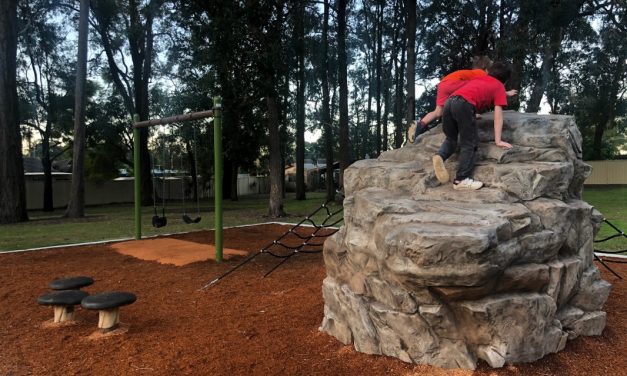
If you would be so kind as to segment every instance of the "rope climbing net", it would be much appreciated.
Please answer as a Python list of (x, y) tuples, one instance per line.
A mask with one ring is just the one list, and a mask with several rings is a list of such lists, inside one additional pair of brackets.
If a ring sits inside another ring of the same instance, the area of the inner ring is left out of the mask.
[[(262, 248), (257, 252), (250, 255), (241, 262), (231, 269), (203, 286), (201, 290), (207, 289), (263, 253), (281, 260), (262, 276), (265, 278), (295, 255), (299, 253), (307, 254), (320, 253), (325, 239), (339, 231), (338, 225), (343, 222), (342, 207), (334, 211), (329, 207), (330, 201), (328, 201), (297, 223), (276, 239)], [(317, 215), (322, 212), (324, 216), (320, 223), (316, 222)]]
[[(600, 250), (595, 248), (594, 250), (595, 254), (595, 259), (608, 270), (613, 274), (620, 279), (623, 278), (619, 275), (606, 264), (606, 262), (621, 263), (627, 263), (627, 261), (611, 260), (603, 260), (599, 254), (606, 255), (621, 255), (627, 253), (627, 249), (615, 251), (604, 250)], [(605, 218), (602, 220), (613, 229), (617, 232), (600, 240), (595, 240), (594, 243), (602, 243), (618, 237), (623, 237), (627, 238), (625, 232), (620, 229)]]

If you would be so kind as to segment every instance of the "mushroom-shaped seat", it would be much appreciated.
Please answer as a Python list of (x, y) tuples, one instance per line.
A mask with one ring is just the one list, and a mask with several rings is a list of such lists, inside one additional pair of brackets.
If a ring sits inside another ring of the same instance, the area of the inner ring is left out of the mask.
[(131, 304), (136, 301), (136, 297), (134, 294), (127, 292), (103, 292), (89, 296), (82, 300), (81, 304), (83, 308), (93, 310), (99, 310), (99, 319), (98, 328), (104, 333), (116, 329), (119, 323), (119, 307)]
[(85, 276), (76, 276), (74, 277), (69, 277), (56, 279), (49, 283), (49, 288), (53, 290), (79, 290), (80, 288), (88, 286), (94, 283), (94, 281), (92, 278)]
[(44, 305), (53, 306), (54, 312), (54, 317), (53, 321), (56, 323), (74, 320), (74, 306), (80, 304), (83, 299), (89, 295), (87, 292), (76, 290), (63, 290), (53, 292), (39, 296), (37, 300), (39, 305)]

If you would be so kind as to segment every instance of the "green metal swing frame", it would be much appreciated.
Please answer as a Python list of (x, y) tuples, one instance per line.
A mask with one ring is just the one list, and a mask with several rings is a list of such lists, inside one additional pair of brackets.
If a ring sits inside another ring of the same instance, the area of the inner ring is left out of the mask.
[(139, 115), (135, 114), (133, 118), (134, 165), (134, 197), (135, 239), (142, 239), (141, 220), (141, 177), (140, 170), (141, 160), (139, 140), (140, 140), (140, 129), (142, 128), (154, 126), (213, 117), (214, 137), (214, 179), (215, 219), (214, 223), (215, 239), (215, 260), (220, 263), (223, 259), (223, 219), (222, 196), (223, 167), (222, 152), (222, 101), (221, 97), (213, 97), (213, 110), (196, 112), (163, 118), (139, 121)]

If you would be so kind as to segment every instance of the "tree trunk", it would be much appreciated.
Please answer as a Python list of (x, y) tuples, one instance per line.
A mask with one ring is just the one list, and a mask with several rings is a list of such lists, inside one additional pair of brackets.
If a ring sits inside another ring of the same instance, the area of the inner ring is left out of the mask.
[(45, 212), (50, 212), (54, 211), (53, 192), (52, 164), (52, 160), (50, 154), (50, 146), (51, 120), (51, 110), (49, 107), (46, 123), (45, 131), (42, 140), (42, 162), (44, 177), (43, 202), (43, 206), (42, 210)]
[(239, 197), (238, 196), (238, 171), (239, 169), (236, 162), (234, 160), (231, 164), (231, 176), (230, 193), (230, 197), (231, 201), (238, 201)]
[[(389, 90), (393, 93), (393, 99), (390, 103), (393, 121), (395, 125), (394, 134), (394, 148), (398, 148), (402, 146), (403, 140), (403, 131), (401, 122), (402, 116), (401, 112), (402, 106), (402, 87), (404, 72), (403, 48), (404, 44), (401, 37), (402, 28), (405, 23), (403, 19), (404, 12), (403, 5), (405, 0), (396, 0), (394, 7), (395, 11), (394, 16), (395, 22), (393, 26), (394, 34), (392, 38), (391, 53), (391, 57), (389, 63)], [(399, 52), (402, 60), (399, 63)], [(394, 76), (391, 75), (394, 70)]]
[(377, 24), (377, 35), (376, 58), (376, 86), (377, 108), (376, 145), (376, 154), (378, 157), (381, 153), (382, 147), (381, 139), (382, 135), (381, 116), (382, 105), (381, 100), (381, 86), (382, 81), (381, 77), (382, 73), (382, 59), (383, 37), (383, 14), (385, 2), (380, 0), (378, 3)]
[(479, 18), (478, 26), (473, 48), (473, 55), (478, 56), (487, 55), (490, 50), (490, 44), (494, 37), (493, 34), (493, 27), (497, 17), (498, 17), (498, 10), (496, 7), (496, 2), (488, 1), (482, 1), (477, 3), (477, 7), (479, 8)]
[(84, 217), (85, 194), (84, 175), (85, 128), (85, 104), (86, 100), (85, 96), (88, 43), (88, 32), (89, 0), (80, 0), (79, 32), (75, 94), (74, 125), (74, 133), (72, 175), (69, 200), (67, 209), (65, 213), (65, 217), (75, 218)]
[(396, 70), (396, 82), (395, 105), (395, 147), (399, 149), (402, 145), (403, 141), (404, 128), (402, 123), (403, 105), (403, 80), (405, 65), (405, 51), (403, 47), (401, 50), (401, 56), (400, 63)]
[(296, 200), (306, 200), (306, 195), (304, 162), (305, 152), (305, 86), (306, 82), (305, 77), (305, 64), (304, 27), (305, 5), (304, 0), (298, 0), (296, 7), (295, 25), (296, 31), (296, 38), (297, 72), (297, 93), (296, 104), (297, 108), (296, 131)]
[[(364, 26), (364, 30), (366, 47), (364, 49), (364, 62), (366, 67), (367, 79), (366, 83), (367, 91), (367, 106), (364, 124), (357, 123), (358, 132), (357, 133), (360, 140), (356, 140), (356, 142), (361, 141), (362, 148), (356, 155), (360, 160), (369, 151), (372, 141), (370, 137), (372, 121), (372, 102), (373, 94), (372, 85), (375, 74), (373, 70), (377, 69), (372, 67), (376, 61), (376, 43), (373, 44), (370, 29), (372, 28), (369, 22), (370, 4), (364, 0), (363, 4)], [(371, 58), (371, 52), (375, 56), (375, 60)], [(372, 25), (376, 27), (376, 23), (374, 21)]]
[(18, 108), (18, 101), (16, 83), (17, 20), (17, 0), (0, 0), (0, 182), (0, 224), (14, 223), (28, 220), (26, 208), (26, 198)]
[(389, 74), (392, 73), (388, 71), (385, 76), (384, 83), (385, 81), (384, 88), (384, 108), (382, 120), (383, 128), (382, 126), (383, 145), (382, 150), (385, 151), (389, 148), (388, 131), (388, 119), (390, 103), (390, 86), (389, 88), (390, 79)]
[(280, 139), (279, 128), (279, 117), (277, 105), (277, 98), (271, 93), (266, 96), (268, 129), (269, 131), (269, 155), (270, 185), (269, 216), (274, 218), (286, 215), (283, 209), (282, 174), (282, 163)]
[(598, 122), (595, 127), (592, 152), (592, 158), (597, 160), (603, 159), (602, 151), (604, 130), (611, 129), (615, 121), (617, 100), (619, 94), (621, 78), (622, 78), (625, 70), (625, 56), (617, 58), (617, 65), (613, 72), (612, 81), (610, 85), (610, 89), (605, 98), (607, 111), (605, 111), (606, 117)]
[[(145, 25), (141, 23), (139, 4), (137, 0), (130, 0), (128, 6), (129, 17), (126, 36), (129, 42), (131, 58), (133, 63), (131, 76), (133, 87), (132, 91), (123, 81), (119, 72), (123, 72), (115, 61), (115, 51), (109, 33), (109, 23), (104, 19), (107, 9), (99, 9), (98, 2), (94, 2), (94, 14), (97, 21), (97, 30), (100, 35), (107, 59), (111, 78), (130, 116), (138, 114), (141, 120), (147, 120), (149, 116), (148, 84), (151, 74), (153, 47), (153, 20), (155, 10), (160, 6), (161, 0), (151, 0), (143, 10), (146, 20)], [(148, 149), (148, 128), (140, 128), (140, 154), (141, 162), (140, 167), (142, 205), (152, 205), (152, 178), (150, 162), (150, 153)]]
[[(139, 114), (140, 120), (149, 120), (149, 100), (148, 83), (151, 71), (152, 47), (152, 14), (150, 11), (146, 12), (146, 24), (142, 25), (140, 18), (139, 4), (134, 0), (129, 1), (130, 17), (130, 29), (128, 34), (131, 56), (133, 63), (132, 72), (132, 76), (134, 91), (135, 112)], [(148, 147), (148, 128), (140, 128), (140, 154), (141, 192), (143, 205), (151, 205), (152, 184), (151, 177), (150, 154)]]
[(350, 161), (349, 154), (348, 115), (348, 95), (347, 72), (346, 29), (346, 18), (347, 0), (338, 0), (337, 7), (337, 28), (338, 62), (339, 98), (339, 141), (340, 181), (339, 183), (343, 190), (343, 178), (345, 169), (349, 166)]
[(406, 10), (407, 14), (406, 25), (407, 55), (407, 68), (406, 73), (407, 95), (405, 120), (407, 124), (415, 119), (415, 69), (416, 57), (415, 50), (416, 28), (416, 0), (406, 0)]
[(539, 78), (536, 81), (526, 107), (525, 112), (530, 113), (535, 113), (539, 111), (542, 98), (546, 90), (551, 77), (551, 73), (555, 60), (557, 54), (561, 47), (561, 42), (563, 38), (563, 31), (561, 27), (556, 27), (551, 33), (549, 44), (545, 48), (545, 50)]
[(333, 136), (330, 112), (329, 104), (330, 98), (328, 72), (329, 74), (328, 51), (329, 8), (329, 0), (324, 0), (322, 40), (322, 57), (323, 59), (321, 71), (322, 95), (322, 116), (325, 151), (326, 166), (325, 177), (326, 201), (332, 201), (335, 196), (335, 187), (333, 175)]

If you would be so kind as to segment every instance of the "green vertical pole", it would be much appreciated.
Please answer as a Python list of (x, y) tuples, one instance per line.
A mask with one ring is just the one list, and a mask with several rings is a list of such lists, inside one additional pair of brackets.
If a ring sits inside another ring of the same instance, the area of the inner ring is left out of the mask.
[[(142, 235), (141, 226), (141, 173), (140, 142), (140, 128), (134, 128), (133, 132), (134, 150), (133, 148), (134, 164), (134, 193), (135, 239), (140, 240)], [(139, 122), (139, 115), (135, 114), (133, 117), (133, 124)]]
[(215, 238), (215, 256), (216, 262), (221, 262), (223, 257), (223, 231), (222, 192), (223, 169), (222, 156), (222, 100), (219, 96), (213, 98), (214, 136), (214, 178), (215, 222), (214, 226)]

